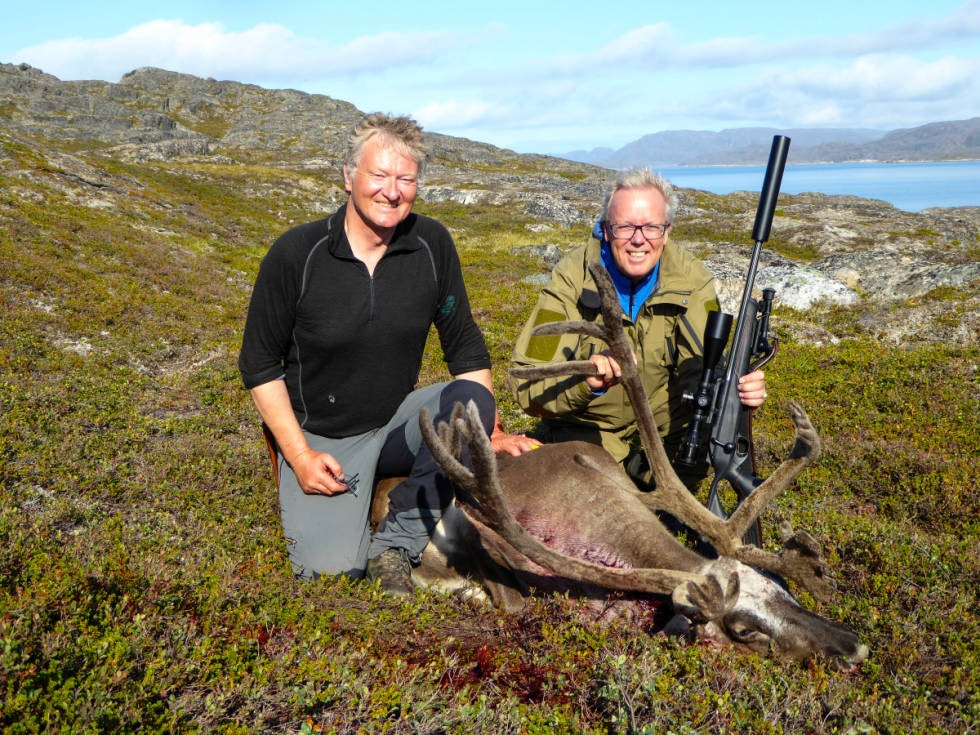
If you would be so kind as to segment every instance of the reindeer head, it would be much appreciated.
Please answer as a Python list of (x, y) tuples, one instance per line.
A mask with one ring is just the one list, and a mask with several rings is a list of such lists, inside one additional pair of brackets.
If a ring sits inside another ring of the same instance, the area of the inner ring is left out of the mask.
[(851, 670), (867, 658), (868, 650), (854, 633), (802, 607), (780, 583), (735, 559), (721, 557), (706, 564), (703, 570), (704, 582), (688, 582), (676, 588), (672, 594), (673, 609), (682, 619), (667, 624), (674, 633), (690, 629), (699, 640), (721, 644), (731, 644), (786, 659), (803, 660), (819, 655), (840, 670)]

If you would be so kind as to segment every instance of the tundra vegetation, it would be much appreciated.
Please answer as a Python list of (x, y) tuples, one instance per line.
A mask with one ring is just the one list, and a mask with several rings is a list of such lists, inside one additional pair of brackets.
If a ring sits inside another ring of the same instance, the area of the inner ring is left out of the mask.
[[(823, 455), (763, 514), (764, 543), (778, 549), (777, 524), (783, 518), (817, 536), (834, 579), (834, 600), (823, 604), (796, 589), (806, 606), (854, 630), (872, 651), (859, 670), (844, 675), (817, 661), (802, 666), (731, 648), (690, 645), (623, 624), (593, 625), (576, 615), (576, 599), (533, 598), (522, 612), (504, 613), (429, 592), (394, 600), (371, 586), (342, 580), (295, 581), (284, 553), (273, 482), (254, 410), (234, 366), (248, 295), (261, 255), (283, 228), (327, 212), (341, 197), (336, 172), (206, 160), (130, 162), (0, 133), (0, 686), (0, 726), (5, 732), (568, 733), (968, 733), (980, 730), (978, 411), (977, 343), (882, 343), (867, 324), (896, 318), (919, 302), (938, 302), (952, 321), (977, 294), (976, 282), (887, 308), (817, 306), (803, 313), (777, 306), (773, 325), (783, 344), (767, 371), (771, 400), (755, 417), (762, 474), (779, 464), (793, 438), (783, 399), (802, 402), (822, 437)], [(518, 246), (581, 242), (588, 226), (549, 225), (515, 207), (420, 202), (418, 210), (446, 221), (457, 238), (475, 310), (492, 350), (504, 423), (514, 432), (530, 427), (501, 385), (513, 342), (538, 288), (521, 280), (543, 266), (510, 251)], [(712, 230), (701, 219), (696, 241), (747, 242), (748, 230), (732, 233), (728, 216)], [(841, 339), (832, 345), (799, 337), (803, 322)], [(444, 370), (433, 348), (421, 381), (439, 379)]]

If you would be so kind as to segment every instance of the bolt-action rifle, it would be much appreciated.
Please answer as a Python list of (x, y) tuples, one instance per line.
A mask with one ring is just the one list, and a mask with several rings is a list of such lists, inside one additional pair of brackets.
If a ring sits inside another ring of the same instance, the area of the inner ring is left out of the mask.
[[(769, 320), (775, 293), (774, 289), (763, 289), (761, 304), (752, 295), (756, 273), (763, 243), (768, 240), (790, 142), (790, 138), (776, 135), (773, 140), (753, 230), (754, 246), (750, 261), (733, 339), (724, 371), (719, 377), (717, 367), (727, 344), (733, 321), (733, 315), (718, 311), (709, 313), (705, 330), (703, 370), (697, 391), (683, 396), (694, 403), (694, 416), (685, 438), (679, 462), (688, 466), (695, 466), (704, 449), (704, 431), (709, 430), (706, 449), (714, 474), (709, 493), (708, 508), (722, 519), (728, 517), (720, 499), (719, 484), (722, 480), (729, 482), (741, 503), (762, 481), (756, 474), (751, 422), (752, 409), (741, 404), (737, 388), (739, 378), (757, 369), (772, 359), (778, 346), (778, 339), (769, 334)], [(761, 526), (758, 520), (745, 534), (745, 542), (761, 546)]]

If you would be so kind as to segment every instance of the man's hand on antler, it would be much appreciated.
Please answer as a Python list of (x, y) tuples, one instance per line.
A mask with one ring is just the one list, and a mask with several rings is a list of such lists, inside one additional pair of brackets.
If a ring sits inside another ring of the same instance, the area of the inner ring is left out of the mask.
[(756, 370), (741, 377), (738, 382), (738, 391), (740, 400), (742, 404), (749, 407), (756, 408), (762, 405), (767, 397), (764, 371), (760, 370)]
[(593, 354), (588, 360), (595, 366), (596, 375), (586, 377), (585, 382), (593, 393), (600, 393), (619, 383), (622, 376), (622, 370), (618, 362), (614, 359), (609, 351)]

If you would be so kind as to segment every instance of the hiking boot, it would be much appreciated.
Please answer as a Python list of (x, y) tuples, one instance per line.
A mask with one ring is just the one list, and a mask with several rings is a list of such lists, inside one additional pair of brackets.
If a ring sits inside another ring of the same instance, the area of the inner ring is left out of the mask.
[(412, 594), (414, 587), (411, 575), (411, 565), (406, 549), (392, 548), (383, 552), (378, 556), (369, 560), (366, 569), (366, 579), (369, 583), (378, 580), (382, 589), (389, 594), (397, 596), (406, 596)]

